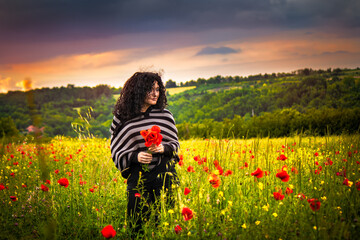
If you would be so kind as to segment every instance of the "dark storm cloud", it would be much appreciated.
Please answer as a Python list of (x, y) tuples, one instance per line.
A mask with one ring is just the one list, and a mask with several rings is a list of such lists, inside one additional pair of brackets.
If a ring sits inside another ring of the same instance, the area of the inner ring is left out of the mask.
[[(141, 33), (194, 32), (228, 28), (235, 29), (281, 29), (332, 26), (343, 28), (360, 28), (360, 0), (271, 0), (195, 0), (66, 0), (0, 0), (0, 53), (7, 53), (7, 57), (12, 57), (11, 52), (23, 43), (31, 47), (31, 43), (45, 46), (49, 41), (53, 44), (94, 39), (101, 39), (131, 33)], [(86, 52), (85, 46), (69, 47), (62, 46), (55, 50), (39, 50), (39, 55), (45, 58), (49, 55), (53, 55), (60, 51), (64, 53), (77, 51)], [(28, 50), (29, 56), (34, 51)], [(93, 49), (94, 52), (101, 49)]]
[(219, 54), (224, 55), (226, 54), (237, 53), (238, 51), (234, 49), (227, 47), (220, 47), (216, 48), (212, 47), (206, 47), (202, 49), (196, 54), (197, 56), (204, 55), (208, 55)]

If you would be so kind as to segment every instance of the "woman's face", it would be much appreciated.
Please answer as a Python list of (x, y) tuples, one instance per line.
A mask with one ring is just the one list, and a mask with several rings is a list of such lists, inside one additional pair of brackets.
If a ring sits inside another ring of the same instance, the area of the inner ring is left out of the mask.
[(153, 84), (152, 89), (150, 92), (148, 92), (145, 98), (144, 104), (145, 106), (156, 105), (157, 101), (159, 97), (160, 92), (159, 90), (159, 86), (156, 80)]

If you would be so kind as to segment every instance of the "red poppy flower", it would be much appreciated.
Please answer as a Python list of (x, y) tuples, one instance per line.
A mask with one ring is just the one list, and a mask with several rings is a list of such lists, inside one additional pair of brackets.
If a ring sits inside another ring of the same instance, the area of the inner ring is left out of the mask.
[(51, 181), (50, 180), (46, 180), (46, 184), (51, 184)]
[(248, 168), (246, 167), (248, 167), (248, 163), (246, 162), (244, 163), (244, 167)]
[(263, 172), (260, 168), (256, 168), (258, 169), (252, 173), (251, 174), (251, 175), (256, 177), (257, 178), (262, 178), (263, 176)]
[(344, 181), (343, 180), (343, 185), (350, 186), (349, 181), (346, 177)]
[(191, 209), (186, 207), (185, 206), (182, 210), (182, 214), (184, 218), (185, 221), (191, 220), (193, 217), (193, 213)]
[(94, 192), (94, 189), (92, 188), (89, 189), (90, 192)]
[(139, 193), (135, 193), (135, 197), (140, 198), (141, 196), (141, 194)]
[(285, 155), (281, 154), (278, 158), (277, 156), (277, 160), (285, 161), (287, 158)]
[(319, 210), (321, 205), (320, 201), (317, 200), (319, 199), (308, 199), (309, 204), (310, 202), (310, 207), (313, 211), (317, 211)]
[(280, 178), (282, 180), (280, 181), (287, 182), (289, 181), (289, 177), (290, 177), (287, 173), (286, 171), (280, 171), (282, 172), (278, 172), (276, 175), (276, 177)]
[(199, 156), (195, 156), (193, 159), (197, 162), (201, 159), (200, 158)]
[(188, 172), (195, 172), (194, 168), (192, 167), (194, 166), (189, 166), (187, 169)]
[(297, 195), (297, 199), (298, 198), (302, 200), (306, 199), (306, 196), (304, 194), (300, 193)]
[(223, 174), (223, 170), (221, 166), (219, 165), (216, 167), (219, 172), (219, 175), (222, 175)]
[(218, 159), (217, 161), (216, 159), (213, 163), (215, 167), (218, 167), (219, 165)]
[(68, 179), (66, 178), (62, 178), (58, 180), (58, 182), (60, 185), (65, 187), (66, 189), (68, 187), (69, 183)]
[(13, 165), (18, 165), (18, 162), (14, 162)]
[(104, 237), (108, 239), (111, 238), (115, 237), (116, 233), (116, 232), (112, 226), (111, 225), (107, 225), (107, 226), (103, 228), (101, 232)]
[(278, 192), (274, 192), (273, 195), (276, 201), (277, 200), (283, 200), (284, 199), (284, 195), (282, 195), (282, 191), (280, 188)]
[(203, 170), (206, 172), (210, 171), (208, 170), (210, 169), (206, 166), (204, 166)]
[(2, 184), (0, 184), (0, 190), (4, 190), (5, 188), (6, 187)]
[(225, 176), (233, 175), (232, 174), (233, 172), (231, 170), (227, 170), (224, 175)]
[(16, 200), (17, 202), (17, 197), (15, 196), (10, 196), (10, 199), (15, 202)]
[(183, 166), (184, 162), (183, 164), (183, 160), (181, 160), (178, 162), (179, 166)]
[(320, 155), (316, 152), (314, 155), (315, 155), (316, 157)]
[(218, 188), (220, 186), (221, 182), (220, 178), (215, 174), (211, 174), (208, 176), (208, 180), (210, 183), (214, 188)]
[(357, 190), (359, 190), (360, 192), (360, 181), (358, 182), (356, 182), (356, 186)]
[(182, 229), (180, 225), (176, 225), (174, 228), (175, 233), (178, 234), (180, 233)]
[(294, 192), (293, 191), (293, 190), (287, 187), (285, 193), (289, 195)]
[(45, 192), (48, 192), (49, 188), (46, 186), (42, 184), (41, 185), (41, 190)]
[(188, 195), (191, 191), (189, 188), (185, 187), (184, 191), (184, 195)]
[(10, 175), (13, 176), (16, 174), (12, 172)]
[(59, 170), (57, 168), (54, 172), (56, 173), (54, 174), (58, 174), (59, 172)]
[(153, 143), (154, 144), (157, 146), (161, 143), (163, 137), (160, 133), (160, 127), (156, 126), (153, 126), (151, 129), (145, 130), (140, 131), (140, 133), (143, 137), (145, 141), (145, 145), (146, 147), (150, 147)]

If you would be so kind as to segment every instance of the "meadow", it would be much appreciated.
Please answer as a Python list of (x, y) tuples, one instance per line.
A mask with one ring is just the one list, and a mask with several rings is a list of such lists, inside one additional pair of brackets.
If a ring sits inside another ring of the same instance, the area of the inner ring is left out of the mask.
[[(164, 239), (346, 239), (357, 239), (360, 231), (359, 217), (360, 211), (360, 159), (359, 154), (360, 134), (318, 137), (259, 138), (236, 140), (219, 139), (191, 140), (181, 141), (180, 160), (176, 167), (180, 181), (179, 186), (173, 186), (176, 193), (176, 203), (173, 209), (165, 208), (164, 199), (160, 198), (158, 221), (148, 221), (145, 227), (145, 238)], [(116, 233), (113, 239), (129, 239), (129, 225), (126, 215), (126, 184), (110, 158), (109, 139), (91, 139), (83, 140), (55, 136), (50, 142), (23, 141), (14, 143), (2, 144), (0, 150), (0, 206), (0, 239), (104, 239), (102, 232), (105, 227), (111, 225)]]

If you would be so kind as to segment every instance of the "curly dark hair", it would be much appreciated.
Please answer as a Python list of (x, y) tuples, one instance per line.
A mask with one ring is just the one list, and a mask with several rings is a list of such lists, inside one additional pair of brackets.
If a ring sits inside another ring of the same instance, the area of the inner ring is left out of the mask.
[(153, 107), (163, 110), (167, 105), (167, 100), (165, 92), (165, 88), (161, 78), (158, 73), (148, 72), (137, 72), (126, 81), (118, 99), (114, 107), (113, 114), (122, 122), (129, 120), (141, 114), (141, 108), (144, 103), (146, 96), (152, 89), (153, 83), (157, 82), (159, 86), (159, 97), (155, 106)]

